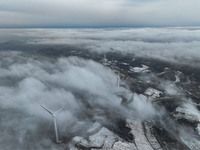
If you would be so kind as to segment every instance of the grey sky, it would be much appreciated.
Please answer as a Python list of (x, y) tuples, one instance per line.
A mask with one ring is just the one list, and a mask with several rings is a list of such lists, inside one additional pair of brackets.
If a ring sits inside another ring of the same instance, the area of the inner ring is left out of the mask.
[(0, 27), (86, 27), (91, 26), (95, 27), (114, 26), (187, 26), (200, 25), (200, 10), (199, 8), (200, 4), (200, 0), (72, 0), (31, 0), (1, 0), (0, 5)]

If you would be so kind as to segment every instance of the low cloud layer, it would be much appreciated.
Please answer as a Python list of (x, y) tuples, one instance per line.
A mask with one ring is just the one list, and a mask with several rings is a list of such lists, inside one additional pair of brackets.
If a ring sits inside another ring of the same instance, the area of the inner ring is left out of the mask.
[[(55, 111), (65, 104), (66, 106), (57, 116), (58, 126), (60, 138), (65, 137), (65, 143), (69, 142), (70, 139), (76, 135), (87, 136), (86, 130), (96, 121), (106, 126), (115, 126), (115, 124), (118, 119), (135, 118), (142, 119), (142, 120), (156, 116), (156, 111), (153, 106), (144, 99), (146, 98), (139, 97), (136, 93), (134, 97), (138, 101), (128, 109), (121, 105), (121, 99), (117, 94), (121, 92), (128, 96), (129, 90), (122, 88), (117, 88), (117, 76), (109, 69), (93, 61), (83, 59), (75, 57), (53, 59), (33, 57), (24, 53), (9, 51), (11, 52), (2, 51), (0, 54), (0, 105), (1, 117), (0, 127), (3, 132), (1, 132), (0, 145), (4, 150), (17, 149), (43, 149), (63, 149), (68, 146), (64, 144), (58, 145), (54, 144), (54, 135), (53, 128), (47, 129), (51, 116), (39, 106), (43, 105), (53, 111)], [(143, 115), (139, 115), (143, 109), (142, 105), (147, 105)]]
[[(160, 120), (165, 114), (164, 109), (157, 107), (143, 95), (133, 94), (134, 101), (126, 107), (121, 105), (121, 99), (118, 95), (119, 92), (124, 94), (129, 100), (131, 97), (130, 90), (122, 87), (117, 88), (117, 75), (110, 69), (91, 60), (87, 60), (76, 57), (71, 57), (49, 58), (44, 56), (34, 55), (34, 52), (43, 47), (65, 48), (69, 45), (80, 47), (93, 52), (103, 53), (112, 52), (117, 52), (124, 55), (131, 54), (139, 57), (159, 59), (169, 62), (191, 65), (196, 67), (200, 66), (199, 60), (200, 56), (199, 50), (200, 32), (199, 28), (163, 28), (159, 29), (147, 28), (142, 28), (138, 29), (62, 29), (58, 30), (50, 29), (11, 29), (13, 30), (0, 29), (4, 34), (0, 36), (1, 46), (0, 57), (0, 127), (1, 131), (0, 145), (4, 150), (17, 149), (23, 150), (30, 149), (64, 149), (71, 138), (76, 135), (87, 136), (85, 132), (96, 121), (107, 127), (116, 125), (116, 120), (130, 118), (134, 119), (147, 120), (155, 119), (155, 115)], [(60, 137), (64, 137), (66, 144), (57, 145), (53, 142), (55, 137), (52, 128), (47, 129), (51, 116), (40, 107), (40, 103), (54, 112), (66, 103), (66, 107), (57, 115)], [(174, 96), (177, 92), (182, 92), (174, 83), (156, 78), (158, 81), (160, 89), (170, 96)], [(184, 128), (176, 129), (176, 122), (170, 121), (168, 126), (165, 125), (166, 121), (163, 121), (163, 127), (172, 133), (174, 129), (181, 134), (175, 137), (190, 146), (190, 142), (184, 142), (189, 140)], [(33, 51), (23, 48), (27, 46), (33, 48)], [(145, 80), (152, 77), (146, 76)], [(193, 110), (198, 112), (195, 106)], [(174, 126), (173, 130), (168, 127)], [(8, 51), (11, 50), (16, 50), (16, 47), (18, 51)], [(184, 139), (179, 138), (184, 136)]]
[(123, 54), (129, 53), (134, 55), (140, 57), (154, 58), (170, 62), (183, 63), (190, 65), (200, 65), (199, 61), (200, 57), (200, 29), (192, 27), (190, 28), (146, 28), (124, 29), (14, 29), (10, 30), (2, 29), (1, 31), (3, 36), (0, 36), (0, 41), (2, 42), (11, 41), (9, 42), (0, 44), (1, 49), (5, 50), (6, 46), (10, 49), (16, 49), (16, 47), (20, 50), (25, 48), (26, 52), (34, 46), (36, 50), (43, 46), (54, 47), (62, 45), (63, 47), (69, 45), (83, 49), (86, 49), (100, 53), (111, 52), (119, 52)]
[[(176, 129), (176, 123), (172, 120), (168, 120), (168, 126), (165, 125), (165, 111), (163, 107), (158, 107), (143, 95), (139, 95), (135, 93), (132, 95), (129, 90), (122, 87), (117, 88), (117, 75), (111, 70), (91, 60), (86, 60), (76, 57), (62, 57), (57, 59), (53, 59), (45, 57), (43, 58), (25, 53), (13, 51), (1, 51), (0, 56), (0, 112), (0, 128), (1, 130), (0, 147), (5, 150), (16, 149), (24, 150), (29, 149), (45, 150), (46, 149), (51, 150), (55, 149), (62, 150), (66, 148), (69, 141), (75, 136), (88, 136), (87, 131), (96, 121), (107, 127), (115, 127), (117, 119), (136, 119), (152, 121), (152, 120), (160, 122), (162, 126), (179, 140), (189, 146), (195, 148), (198, 144), (195, 137), (191, 137), (192, 132), (187, 136), (186, 131), (191, 130), (184, 128)], [(64, 105), (66, 105), (64, 109), (57, 115), (59, 134), (60, 139), (64, 138), (64, 144), (58, 145), (53, 142), (55, 138), (53, 128), (47, 129), (51, 116), (44, 110), (39, 105), (43, 105), (54, 112)], [(129, 100), (133, 97), (133, 101), (126, 106), (121, 105), (121, 99), (118, 94), (121, 93)], [(160, 85), (167, 94), (173, 95), (173, 92), (168, 92), (168, 86), (165, 81), (160, 80)], [(176, 130), (179, 135), (174, 135), (172, 130)], [(196, 108), (192, 106), (193, 111), (198, 112)], [(177, 92), (177, 86), (172, 89)], [(191, 144), (190, 138), (195, 141)]]

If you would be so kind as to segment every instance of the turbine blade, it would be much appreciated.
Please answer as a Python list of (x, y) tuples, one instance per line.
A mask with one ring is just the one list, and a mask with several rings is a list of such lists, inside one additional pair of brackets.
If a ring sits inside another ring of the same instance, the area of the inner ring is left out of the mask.
[(48, 127), (48, 131), (50, 127), (51, 126), (53, 119), (53, 117), (52, 117)]
[(40, 106), (52, 115), (53, 115), (53, 113), (43, 106), (41, 104)]
[(55, 115), (61, 111), (66, 105), (63, 106), (58, 110), (53, 114)]

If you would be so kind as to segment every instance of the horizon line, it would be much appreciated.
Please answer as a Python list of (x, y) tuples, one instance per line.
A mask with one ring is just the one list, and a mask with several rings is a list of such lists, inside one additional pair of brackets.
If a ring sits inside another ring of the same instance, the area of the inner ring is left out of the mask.
[(85, 29), (90, 28), (99, 29), (103, 28), (101, 29), (106, 28), (182, 28), (186, 27), (191, 28), (200, 27), (200, 25), (186, 25), (178, 26), (180, 25), (174, 26), (175, 25), (169, 26), (155, 26), (151, 25), (153, 26), (19, 26), (13, 27), (15, 26), (4, 27), (0, 27), (0, 29), (24, 29), (28, 28), (26, 29), (30, 28), (35, 29), (33, 28), (38, 29), (43, 28), (43, 29), (47, 28), (45, 29), (60, 29), (58, 28), (62, 29), (67, 28), (65, 29), (70, 28), (75, 29), (75, 28), (79, 29), (78, 28), (82, 29), (81, 28)]

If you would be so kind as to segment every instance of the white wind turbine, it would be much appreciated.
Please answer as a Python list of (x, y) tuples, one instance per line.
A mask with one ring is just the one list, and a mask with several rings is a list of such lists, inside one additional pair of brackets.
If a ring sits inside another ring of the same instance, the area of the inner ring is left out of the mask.
[(108, 59), (106, 58), (107, 56), (106, 55), (106, 51), (104, 54), (104, 59)]
[(54, 113), (49, 110), (43, 106), (41, 104), (40, 106), (44, 109), (53, 116), (52, 117), (52, 118), (49, 124), (49, 125), (48, 129), (51, 125), (52, 121), (54, 122), (54, 127), (56, 139), (56, 143), (61, 143), (61, 142), (58, 138), (58, 132), (56, 120), (56, 114), (60, 112), (65, 106), (65, 105), (60, 108), (60, 109), (55, 112)]
[(117, 87), (119, 90), (120, 81), (120, 77), (118, 73), (117, 80)]
[(107, 61), (106, 51), (104, 54), (104, 62), (108, 62)]

